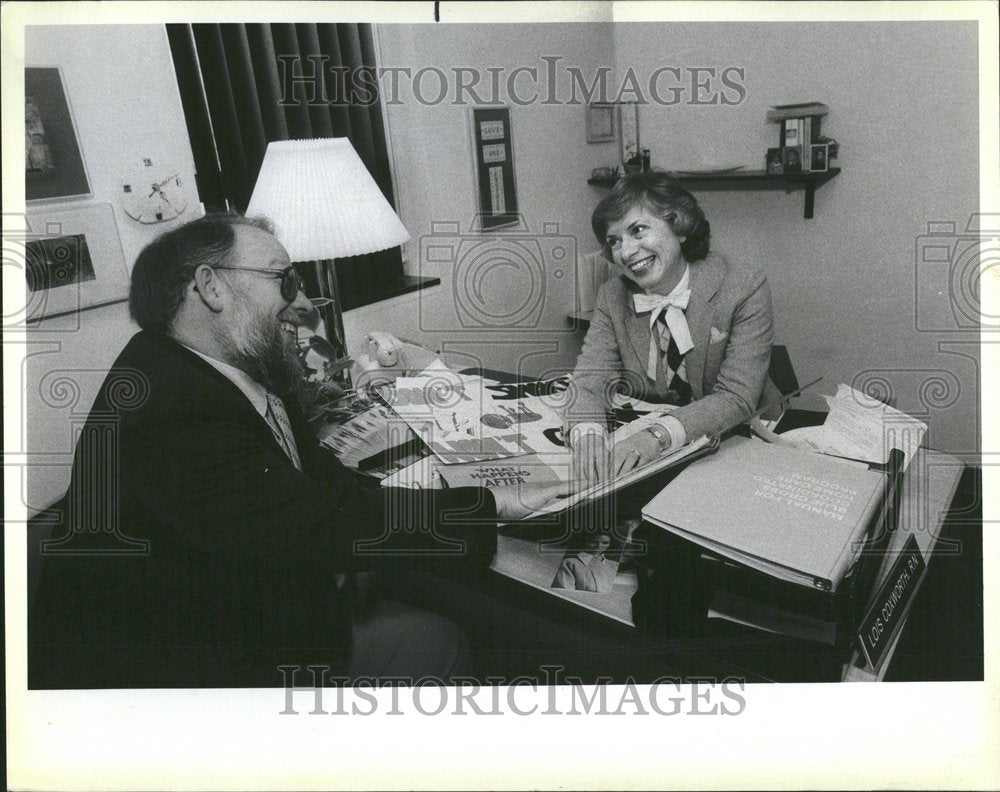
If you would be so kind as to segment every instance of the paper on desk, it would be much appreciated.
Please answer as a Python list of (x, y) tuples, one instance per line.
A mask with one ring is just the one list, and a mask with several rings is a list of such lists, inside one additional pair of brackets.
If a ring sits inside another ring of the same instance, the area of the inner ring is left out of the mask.
[(332, 450), (347, 467), (358, 469), (361, 460), (394, 446), (400, 445), (414, 439), (415, 435), (410, 428), (387, 408), (381, 405), (375, 405), (341, 424), (332, 424), (322, 427), (317, 433), (321, 444)]
[[(452, 371), (438, 356), (420, 372), (421, 375), (425, 375), (433, 373), (436, 371)], [(466, 375), (458, 374), (458, 376), (462, 377)]]
[(406, 383), (415, 380), (433, 378), (435, 383), (444, 382), (456, 387), (469, 388), (493, 382), (478, 375), (462, 374), (451, 369), (439, 358), (437, 358), (427, 366), (411, 376), (402, 373), (391, 381), (377, 386), (374, 390), (385, 403), (389, 404), (393, 398), (395, 389), (400, 382)]
[(386, 487), (399, 487), (411, 489), (439, 489), (446, 486), (437, 470), (434, 457), (430, 454), (382, 479), (379, 486)]
[(493, 383), (493, 380), (488, 380), (477, 374), (465, 374), (455, 371), (449, 367), (439, 358), (437, 358), (413, 376), (420, 377), (431, 376), (437, 374), (443, 374), (452, 379), (462, 383), (467, 386), (481, 383), (486, 384)]
[(815, 450), (803, 441), (796, 441), (788, 438), (789, 432), (779, 435), (773, 431), (776, 422), (772, 421), (764, 421), (758, 416), (751, 418), (749, 426), (753, 433), (762, 439), (770, 443), (812, 451)]
[(927, 425), (846, 385), (840, 384), (835, 396), (823, 396), (830, 407), (824, 425), (795, 429), (780, 435), (783, 439), (817, 452), (878, 464), (886, 464), (891, 450), (898, 449), (904, 452), (904, 470), (921, 444)]
[(556, 407), (565, 400), (569, 385), (567, 377), (545, 382), (488, 385), (480, 378), (465, 377), (449, 370), (437, 370), (428, 376), (397, 378), (393, 389), (381, 392), (387, 403), (413, 430), (422, 436), (433, 453), (445, 464), (458, 464), (526, 455), (561, 446), (562, 415)]
[(567, 451), (552, 451), (509, 458), (454, 465), (440, 465), (437, 470), (449, 487), (477, 486), (482, 487), (512, 486), (526, 484), (549, 484), (569, 481), (570, 477), (571, 454)]
[[(585, 608), (604, 615), (630, 626), (635, 626), (632, 614), (632, 598), (638, 588), (638, 577), (635, 571), (635, 549), (629, 545), (624, 549), (614, 548), (610, 554), (620, 560), (604, 559), (610, 575), (600, 575), (597, 580), (611, 582), (611, 589), (593, 591), (557, 588), (552, 585), (565, 557), (572, 556), (562, 552), (565, 545), (553, 546), (551, 542), (545, 542), (500, 534), (497, 538), (497, 551), (491, 568), (499, 573), (557, 597), (571, 601)], [(612, 535), (612, 546), (618, 543), (619, 530), (616, 528)], [(623, 572), (623, 560), (632, 570)]]

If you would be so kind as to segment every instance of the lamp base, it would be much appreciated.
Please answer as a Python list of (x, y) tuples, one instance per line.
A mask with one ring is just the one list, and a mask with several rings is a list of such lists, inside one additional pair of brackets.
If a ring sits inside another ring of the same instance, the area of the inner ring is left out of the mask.
[[(300, 263), (296, 265), (306, 284), (307, 294), (310, 298), (319, 298), (324, 302), (316, 308), (322, 320), (325, 338), (333, 348), (331, 364), (345, 360), (348, 355), (335, 267), (335, 260), (328, 259)], [(326, 367), (322, 380), (332, 383), (349, 392), (352, 388), (350, 365), (332, 365)]]

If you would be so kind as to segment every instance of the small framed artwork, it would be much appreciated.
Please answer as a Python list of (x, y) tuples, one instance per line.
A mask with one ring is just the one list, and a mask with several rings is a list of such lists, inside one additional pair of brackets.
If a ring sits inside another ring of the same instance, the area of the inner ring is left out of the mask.
[(514, 172), (512, 142), (509, 107), (495, 108), (473, 108), (473, 118), (477, 181), (481, 211), (480, 217), (483, 231), (514, 224), (519, 220)]
[(58, 316), (127, 300), (129, 287), (129, 277), (111, 204), (103, 203), (69, 209), (29, 211), (25, 269), (27, 285), (27, 322), (34, 323)]
[(809, 147), (810, 151), (810, 170), (814, 172), (824, 172), (828, 170), (828, 155), (829, 143), (823, 143), (821, 144), (813, 144)]
[(787, 146), (782, 149), (782, 160), (783, 172), (788, 173), (797, 173), (802, 171), (802, 146)]
[(27, 201), (64, 199), (90, 196), (90, 187), (69, 105), (59, 69), (47, 68), (25, 68), (25, 196)]
[(765, 169), (768, 174), (783, 174), (782, 148), (769, 148), (767, 152), (765, 160)]
[(621, 133), (621, 155), (623, 168), (625, 173), (638, 172), (642, 170), (642, 158), (639, 128), (638, 103), (631, 102), (618, 104)]
[(587, 105), (586, 112), (586, 121), (587, 143), (595, 143), (611, 142), (616, 139), (617, 125), (615, 107), (612, 103), (595, 102)]

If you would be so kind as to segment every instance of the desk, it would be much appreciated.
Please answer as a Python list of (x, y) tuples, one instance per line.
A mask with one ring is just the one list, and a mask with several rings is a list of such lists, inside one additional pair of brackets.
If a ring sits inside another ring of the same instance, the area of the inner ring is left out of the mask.
[[(542, 591), (507, 578), (497, 585), (500, 596), (564, 627), (567, 623), (594, 644), (605, 643), (608, 668), (621, 664), (647, 682), (659, 675), (737, 677), (752, 681), (874, 681), (884, 679), (892, 663), (892, 656), (906, 630), (906, 621), (926, 576), (937, 571), (931, 562), (964, 467), (960, 461), (949, 454), (921, 449), (915, 456), (904, 479), (900, 520), (875, 587), (886, 578), (895, 556), (910, 535), (914, 536), (929, 567), (909, 602), (902, 618), (903, 624), (877, 670), (867, 669), (856, 650), (846, 665), (825, 646), (759, 631), (718, 619), (702, 619), (703, 624), (691, 627), (697, 634), (665, 639), (652, 638)], [(625, 491), (621, 509), (635, 513), (672, 474), (645, 483), (640, 492)], [(641, 656), (646, 667), (639, 670), (630, 662), (634, 656)], [(560, 662), (555, 651), (549, 656), (552, 663)], [(646, 524), (644, 530), (662, 530)], [(959, 646), (954, 647), (956, 654), (965, 651)], [(934, 609), (935, 602), (922, 605)]]
[[(460, 593), (420, 604), (450, 614), (476, 638), (486, 637), (487, 670), (502, 667), (509, 678), (520, 673), (537, 675), (540, 665), (561, 665), (587, 679), (606, 678), (649, 682), (664, 675), (680, 677), (737, 677), (750, 681), (872, 681), (885, 679), (892, 666), (893, 654), (907, 636), (906, 623), (914, 606), (924, 609), (918, 624), (924, 623), (929, 612), (940, 623), (943, 608), (957, 610), (954, 603), (921, 600), (919, 589), (909, 602), (902, 625), (877, 672), (859, 665), (856, 653), (845, 666), (842, 655), (832, 656), (830, 647), (755, 630), (721, 620), (703, 618), (692, 632), (664, 638), (650, 636), (522, 582), (491, 572), (484, 581), (461, 588)], [(878, 580), (886, 577), (894, 551), (912, 534), (927, 562), (927, 576), (939, 574), (933, 557), (965, 466), (959, 459), (941, 452), (922, 449), (914, 458), (904, 478), (900, 522)], [(668, 470), (617, 494), (619, 514), (637, 516), (643, 505), (677, 473)], [(955, 661), (963, 655), (973, 655), (966, 667), (976, 667), (974, 648), (971, 652), (961, 645), (937, 647), (935, 631), (925, 635), (923, 663), (935, 663), (925, 646), (931, 644)], [(937, 587), (951, 589), (960, 559), (953, 557), (945, 566), (952, 577)], [(975, 630), (981, 631), (974, 618), (966, 623), (968, 641), (975, 643)], [(973, 614), (982, 610), (973, 596), (967, 604)], [(973, 574), (967, 560), (960, 575)], [(925, 670), (929, 677), (939, 678), (933, 669)], [(646, 524), (644, 530), (662, 531)]]

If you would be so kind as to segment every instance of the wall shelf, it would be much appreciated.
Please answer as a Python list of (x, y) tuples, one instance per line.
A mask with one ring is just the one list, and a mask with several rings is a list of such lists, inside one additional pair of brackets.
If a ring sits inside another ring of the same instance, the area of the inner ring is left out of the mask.
[[(744, 170), (722, 174), (673, 174), (678, 181), (694, 190), (741, 191), (753, 191), (782, 189), (788, 192), (799, 189), (804, 189), (804, 218), (809, 219), (813, 218), (815, 190), (839, 174), (842, 169), (835, 167), (826, 171), (772, 174), (762, 170)], [(611, 188), (619, 177), (588, 178), (589, 185)]]

